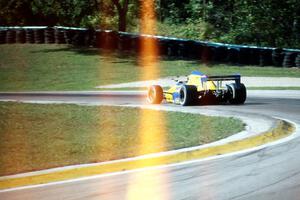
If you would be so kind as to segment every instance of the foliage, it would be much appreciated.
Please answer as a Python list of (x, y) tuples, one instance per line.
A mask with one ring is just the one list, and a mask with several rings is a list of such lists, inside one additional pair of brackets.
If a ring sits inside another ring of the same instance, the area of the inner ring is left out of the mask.
[[(186, 38), (203, 39), (207, 39), (222, 42), (230, 43), (299, 48), (300, 46), (300, 5), (298, 0), (288, 0), (284, 1), (278, 0), (243, 0), (239, 1), (231, 0), (224, 1), (220, 0), (155, 0), (155, 7), (158, 23), (158, 31), (165, 35), (178, 36)], [(126, 31), (139, 30), (139, 17), (141, 12), (144, 12), (141, 7), (141, 0), (62, 0), (0, 0), (0, 25), (58, 25), (91, 27)]]
[(0, 0), (0, 24), (3, 25), (47, 25), (51, 26), (55, 25), (76, 26), (80, 25), (82, 21), (84, 21), (94, 15), (97, 9), (98, 4), (96, 0), (88, 0), (84, 1), (78, 0), (66, 0), (62, 1), (58, 0), (13, 0), (9, 1), (5, 0)]
[(123, 31), (130, 30), (133, 28), (132, 27), (136, 26), (137, 21), (135, 20), (137, 15), (138, 15), (138, 0), (100, 0), (98, 6), (99, 4), (99, 9), (100, 11), (98, 25), (97, 27), (103, 29), (109, 29)]
[(297, 34), (300, 34), (300, 28), (299, 23), (300, 18), (299, 14), (300, 8), (299, 3), (293, 0), (287, 1), (266, 0), (262, 1), (239, 1), (235, 3), (235, 8), (242, 8), (240, 9), (236, 9), (235, 15), (236, 19), (236, 23), (232, 28), (229, 34), (235, 35), (235, 41), (238, 43), (251, 43), (259, 45), (267, 45), (283, 47), (284, 46), (293, 46), (295, 41), (298, 46), (299, 44), (299, 37), (297, 40)]
[(214, 40), (214, 27), (210, 24), (206, 22), (199, 20), (193, 20), (190, 19), (186, 20), (186, 23), (174, 24), (173, 24), (169, 22), (162, 23), (158, 23), (158, 34), (160, 35), (167, 36), (171, 36), (181, 38), (195, 39), (204, 40)]
[(11, 1), (4, 0), (0, 0), (0, 25), (25, 25), (29, 23), (31, 23), (34, 18), (34, 16), (31, 9), (31, 0), (9, 0)]
[(207, 38), (214, 38), (215, 41), (231, 43), (244, 44), (264, 45), (269, 46), (300, 48), (300, 4), (295, 0), (279, 1), (281, 0), (264, 0), (260, 1), (256, 0), (246, 0), (238, 1), (230, 0), (226, 1), (218, 0), (199, 0), (175, 1), (167, 0), (166, 3), (160, 4), (158, 11), (161, 21), (168, 27), (170, 23), (181, 26), (190, 21), (196, 22), (200, 20), (214, 27), (214, 31), (210, 32), (212, 34)]

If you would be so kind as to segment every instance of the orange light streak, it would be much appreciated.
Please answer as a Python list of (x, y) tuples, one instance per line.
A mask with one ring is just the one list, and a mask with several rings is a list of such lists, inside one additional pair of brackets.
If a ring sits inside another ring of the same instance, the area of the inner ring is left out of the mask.
[[(142, 37), (140, 41), (140, 66), (144, 68), (141, 79), (144, 80), (151, 79), (159, 77), (158, 62), (157, 63), (158, 51), (158, 46), (157, 42), (154, 38), (150, 37)], [(141, 30), (140, 30), (142, 34), (155, 35), (156, 33), (156, 17), (154, 9), (154, 1), (152, 0), (143, 0), (145, 1), (141, 1), (141, 20), (140, 27), (141, 25)]]
[[(140, 118), (140, 127), (138, 133), (141, 148), (137, 149), (138, 154), (147, 154), (149, 153), (165, 151), (167, 144), (165, 120), (164, 113), (141, 109)], [(145, 171), (132, 174), (129, 179), (127, 191), (127, 199), (131, 200), (140, 199), (146, 200), (147, 199), (160, 199), (164, 200), (169, 199), (169, 193), (167, 189), (167, 179), (161, 175), (166, 173), (164, 170), (155, 170), (153, 171)], [(159, 48), (156, 39), (150, 36), (143, 36), (140, 40), (139, 64), (141, 68), (141, 80), (157, 79), (161, 75), (158, 66), (158, 58)], [(141, 3), (141, 17), (140, 21), (141, 31), (142, 34), (152, 35), (156, 35), (156, 17), (154, 9), (154, 0), (142, 0)]]

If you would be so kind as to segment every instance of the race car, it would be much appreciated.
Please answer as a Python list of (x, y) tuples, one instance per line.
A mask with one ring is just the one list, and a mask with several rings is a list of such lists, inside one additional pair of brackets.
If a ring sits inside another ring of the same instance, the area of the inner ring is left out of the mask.
[[(234, 75), (214, 76), (208, 76), (198, 71), (194, 71), (184, 79), (186, 80), (176, 80), (176, 84), (168, 89), (167, 91), (163, 91), (163, 88), (159, 85), (152, 85), (148, 88), (147, 95), (147, 99), (149, 103), (154, 104), (160, 104), (164, 100), (169, 103), (179, 104), (183, 106), (203, 104), (205, 105), (210, 104), (230, 103), (231, 104), (244, 104), (247, 94), (245, 85), (241, 81), (241, 76), (238, 74)], [(223, 88), (222, 84), (225, 80), (228, 84), (227, 83)]]

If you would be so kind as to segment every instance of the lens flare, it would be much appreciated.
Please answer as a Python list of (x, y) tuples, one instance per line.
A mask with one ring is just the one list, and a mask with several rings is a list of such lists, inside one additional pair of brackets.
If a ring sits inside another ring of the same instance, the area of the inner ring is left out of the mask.
[(140, 63), (139, 63), (142, 68), (143, 66), (143, 71), (141, 79), (143, 80), (152, 79), (159, 77), (158, 62), (157, 63), (158, 52), (159, 54), (157, 40), (150, 35), (156, 35), (156, 18), (154, 10), (154, 1), (152, 0), (143, 0), (145, 1), (141, 1), (141, 7), (140, 32), (145, 35), (143, 35), (140, 39), (140, 57), (139, 59)]
[[(154, 0), (145, 0), (141, 2), (141, 16), (140, 23), (142, 35), (140, 41), (139, 64), (141, 68), (141, 80), (159, 79), (158, 57), (159, 51), (157, 40), (150, 35), (156, 35), (156, 17), (154, 9)], [(142, 109), (140, 115), (140, 127), (138, 133), (140, 145), (139, 150), (137, 148), (138, 154), (144, 154), (156, 152), (165, 151), (165, 147), (167, 146), (165, 119), (163, 113)], [(127, 195), (127, 199), (153, 199), (153, 194), (155, 194), (155, 199), (169, 199), (167, 188), (167, 179), (160, 174), (167, 173), (163, 170), (156, 170), (152, 171), (148, 170), (141, 172), (132, 174), (129, 181)]]

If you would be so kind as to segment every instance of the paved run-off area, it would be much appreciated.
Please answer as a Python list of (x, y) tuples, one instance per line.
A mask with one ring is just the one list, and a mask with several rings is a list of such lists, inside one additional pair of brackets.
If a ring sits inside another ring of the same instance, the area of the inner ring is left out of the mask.
[[(241, 76), (241, 82), (245, 84), (247, 88), (248, 87), (300, 87), (300, 78), (284, 77), (245, 77)], [(174, 85), (175, 83), (174, 79), (183, 80), (187, 79), (183, 76), (178, 76), (180, 77), (170, 77), (162, 78), (157, 80), (141, 81), (126, 83), (109, 85), (97, 86), (96, 88), (102, 89), (107, 88), (127, 88), (142, 87), (146, 87), (150, 85), (160, 85), (164, 87), (166, 87)]]

